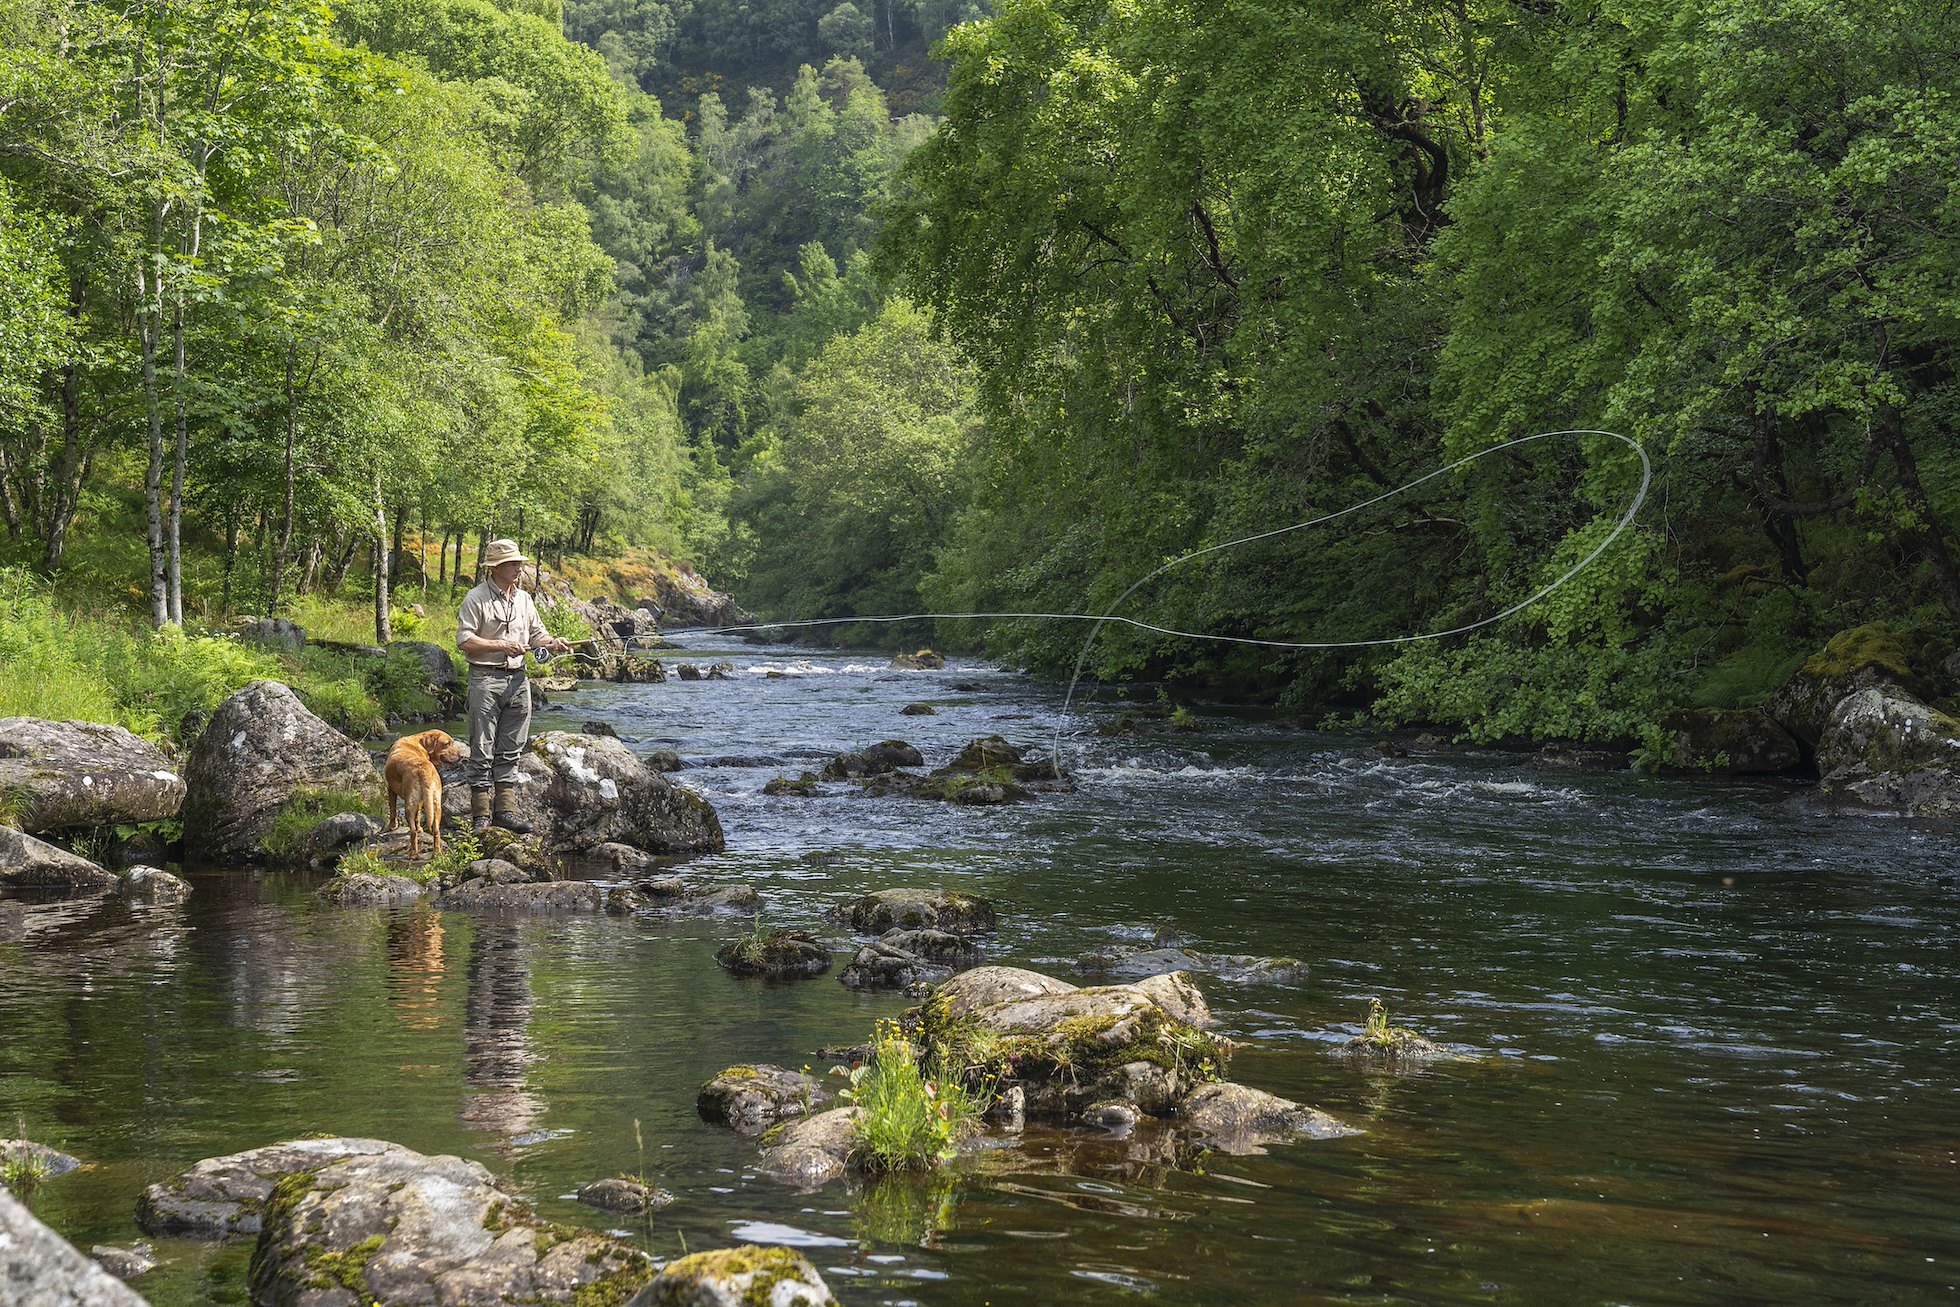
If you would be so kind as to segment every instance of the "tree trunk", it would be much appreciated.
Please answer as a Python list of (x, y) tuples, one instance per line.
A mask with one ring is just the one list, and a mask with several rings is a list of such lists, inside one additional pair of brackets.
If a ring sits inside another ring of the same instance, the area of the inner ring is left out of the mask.
[(380, 475), (377, 471), (374, 482), (374, 535), (372, 544), (374, 559), (375, 626), (377, 643), (385, 647), (391, 640), (389, 589), (389, 576), (392, 555)]
[(344, 541), (336, 538), (331, 555), (327, 562), (324, 588), (330, 592), (337, 593), (351, 569), (363, 536), (359, 531), (348, 531)]
[[(1778, 551), (1781, 570), (1786, 581), (1798, 586), (1807, 586), (1810, 569), (1804, 557), (1794, 518), (1771, 504), (1758, 502), (1764, 532)], [(1765, 423), (1758, 423), (1755, 432), (1755, 454), (1759, 484), (1769, 486), (1782, 501), (1790, 501), (1792, 496), (1785, 468), (1781, 443), (1772, 429)]]
[[(169, 623), (168, 590), (168, 558), (165, 550), (162, 494), (164, 447), (162, 415), (157, 392), (156, 359), (161, 310), (152, 307), (149, 271), (138, 264), (138, 294), (143, 306), (138, 316), (142, 382), (148, 421), (149, 456), (144, 485), (147, 535), (150, 564), (150, 597), (153, 626), (160, 629)], [(153, 234), (158, 247), (161, 241), (162, 211), (159, 205), (153, 208)]]
[(429, 527), (426, 500), (421, 508), (421, 521), (418, 533), (418, 554), (421, 597), (426, 601), (427, 591), (426, 562), (426, 543)]
[(491, 524), (486, 521), (480, 534), (476, 558), (478, 564), (473, 575), (482, 573), (482, 561), (487, 553), (491, 529)]
[(297, 586), (297, 593), (312, 593), (315, 584), (319, 567), (322, 560), (322, 542), (316, 537), (309, 541), (306, 559), (301, 578)]
[[(173, 311), (173, 333), (175, 408), (175, 445), (168, 513), (167, 541), (168, 603), (171, 622), (181, 626), (183, 622), (181, 527), (187, 455), (188, 399), (186, 376), (185, 313), (180, 289)], [(192, 258), (196, 255), (197, 239), (194, 227)]]
[(1874, 437), (1879, 446), (1891, 455), (1897, 468), (1900, 487), (1919, 522), (1925, 557), (1931, 567), (1940, 597), (1949, 614), (1960, 620), (1960, 575), (1956, 570), (1940, 520), (1921, 483), (1916, 458), (1904, 433), (1902, 415), (1896, 406), (1888, 403), (1880, 409)]
[(220, 611), (223, 618), (228, 620), (231, 616), (234, 573), (238, 556), (238, 515), (234, 510), (227, 513), (225, 519), (225, 557)]

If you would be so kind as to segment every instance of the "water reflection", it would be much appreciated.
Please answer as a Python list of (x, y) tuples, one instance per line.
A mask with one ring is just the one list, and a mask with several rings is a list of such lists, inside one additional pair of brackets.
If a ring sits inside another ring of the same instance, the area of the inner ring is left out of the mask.
[(543, 1101), (527, 1089), (527, 1068), (539, 1058), (527, 1032), (534, 1004), (527, 945), (517, 924), (486, 919), (477, 921), (468, 955), (464, 1071), (467, 1087), (460, 1118), (469, 1127), (509, 1137), (529, 1132), (546, 1109)]
[(389, 991), (393, 1004), (407, 1029), (425, 1032), (437, 1030), (443, 1025), (441, 990), (445, 972), (444, 947), (445, 936), (440, 913), (424, 907), (391, 919), (387, 928), (386, 955), (389, 971)]

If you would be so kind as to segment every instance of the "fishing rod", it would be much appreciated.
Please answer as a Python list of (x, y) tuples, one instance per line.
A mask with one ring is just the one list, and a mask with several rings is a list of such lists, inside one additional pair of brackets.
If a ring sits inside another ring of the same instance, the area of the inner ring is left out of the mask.
[[(1316, 518), (1191, 550), (1153, 569), (1126, 588), (1101, 614), (1036, 612), (919, 613), (788, 620), (699, 629), (730, 633), (865, 623), (889, 623), (930, 620), (1031, 620), (1084, 621), (1093, 623), (1075, 662), (1060, 713), (1065, 722), (1094, 641), (1104, 625), (1115, 624), (1176, 638), (1295, 651), (1324, 651), (1400, 645), (1450, 638), (1490, 626), (1542, 602), (1592, 565), (1632, 524), (1650, 489), (1653, 470), (1649, 455), (1636, 440), (1617, 432), (1595, 429), (1563, 429), (1511, 439), (1468, 455), (1366, 500)], [(1144, 585), (1196, 559), (1330, 523), (1382, 503), (1485, 458), (1538, 441), (1596, 435), (1621, 442), (1640, 459), (1641, 482), (1610, 533), (1557, 578), (1520, 601), (1482, 619), (1441, 630), (1395, 636), (1343, 641), (1295, 641), (1188, 631), (1115, 614), (1117, 609)], [(1059, 772), (1061, 728), (1058, 724), (1052, 753)]]

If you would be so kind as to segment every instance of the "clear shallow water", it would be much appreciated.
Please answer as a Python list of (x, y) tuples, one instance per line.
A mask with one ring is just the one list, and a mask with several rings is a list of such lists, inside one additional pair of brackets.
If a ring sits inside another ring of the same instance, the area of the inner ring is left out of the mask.
[[(1003, 916), (989, 959), (1069, 974), (1074, 957), (1175, 924), (1203, 951), (1298, 956), (1312, 973), (1292, 987), (1200, 981), (1225, 1032), (1243, 1042), (1232, 1078), (1322, 1107), (1367, 1133), (1238, 1159), (1088, 1130), (1035, 1131), (971, 1177), (794, 1194), (754, 1176), (755, 1145), (695, 1118), (698, 1085), (737, 1060), (822, 1067), (816, 1048), (857, 1042), (906, 999), (852, 994), (832, 977), (775, 987), (727, 977), (711, 957), (746, 921), (476, 920), (459, 913), (326, 910), (302, 878), (190, 871), (198, 893), (181, 909), (86, 901), (36, 906), (25, 941), (0, 945), (0, 1119), (91, 1163), (45, 1187), (36, 1210), (78, 1244), (131, 1241), (138, 1193), (199, 1159), (311, 1132), (369, 1135), (481, 1159), (558, 1218), (604, 1228), (611, 1219), (564, 1197), (600, 1175), (642, 1171), (680, 1200), (635, 1234), (661, 1257), (750, 1238), (802, 1245), (846, 1303), (1857, 1303), (1950, 1300), (1960, 1279), (1960, 1002), (1954, 998), (1960, 886), (1955, 837), (1888, 821), (1836, 821), (1805, 814), (1787, 789), (1534, 772), (1501, 753), (1368, 761), (1354, 739), (1274, 729), (1220, 713), (1199, 736), (1105, 740), (1086, 729), (1115, 705), (1092, 705), (1062, 743), (1081, 791), (991, 811), (892, 799), (763, 797), (762, 785), (842, 749), (904, 737), (938, 763), (978, 734), (1050, 748), (1060, 692), (981, 666), (894, 673), (880, 659), (698, 639), (684, 658), (734, 660), (736, 680), (581, 689), (540, 714), (539, 729), (605, 719), (636, 749), (676, 748), (728, 829), (729, 852), (683, 864), (690, 879), (757, 885), (769, 924), (815, 928), (845, 948), (821, 912), (872, 887), (938, 883), (988, 895)], [(1415, 1077), (1376, 1076), (1332, 1056), (1375, 995), (1404, 1023), (1467, 1054)], [(241, 1301), (249, 1246), (158, 1241), (167, 1267), (137, 1284), (157, 1305)]]

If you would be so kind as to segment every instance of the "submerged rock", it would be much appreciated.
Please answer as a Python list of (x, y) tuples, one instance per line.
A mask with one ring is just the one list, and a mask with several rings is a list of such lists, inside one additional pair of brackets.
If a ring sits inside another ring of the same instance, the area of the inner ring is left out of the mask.
[(1084, 973), (1139, 978), (1185, 971), (1205, 972), (1232, 983), (1296, 983), (1307, 978), (1308, 966), (1297, 959), (1260, 957), (1251, 955), (1209, 954), (1171, 947), (1144, 948), (1122, 945), (1078, 958), (1075, 969)]
[(1671, 740), (1661, 766), (1668, 771), (1726, 775), (1769, 774), (1796, 770), (1803, 765), (1803, 753), (1795, 737), (1765, 713), (1752, 709), (1685, 709), (1662, 715), (1658, 726)]
[(944, 669), (945, 659), (929, 648), (913, 652), (896, 654), (887, 665), (890, 669), (913, 670), (933, 670)]
[(767, 796), (815, 797), (821, 794), (820, 777), (814, 773), (806, 771), (793, 778), (778, 775), (765, 783), (762, 793)]
[(133, 901), (168, 904), (181, 903), (190, 897), (192, 889), (188, 882), (169, 872), (151, 866), (135, 866), (122, 875), (118, 891), (123, 897)]
[(818, 975), (831, 967), (831, 956), (828, 947), (807, 932), (799, 930), (778, 930), (766, 935), (748, 935), (724, 945), (715, 955), (717, 963), (734, 974), (782, 980)]
[(834, 911), (833, 915), (859, 933), (880, 934), (894, 928), (913, 929), (926, 928), (962, 934), (993, 931), (998, 923), (994, 908), (987, 900), (964, 892), (941, 889), (894, 888), (870, 892)]
[[(551, 730), (535, 737), (520, 759), (516, 799), (517, 814), (535, 829), (532, 837), (546, 854), (585, 852), (608, 843), (621, 843), (652, 853), (671, 854), (719, 851), (726, 843), (718, 817), (707, 802), (648, 766), (616, 738)], [(466, 785), (445, 783), (444, 812), (461, 820), (467, 817), (470, 793)]]
[(0, 793), (8, 796), (13, 824), (28, 835), (63, 829), (134, 825), (177, 816), (187, 791), (183, 778), (156, 747), (122, 727), (82, 721), (51, 721), (29, 717), (0, 717)]
[(706, 888), (689, 885), (681, 877), (669, 877), (642, 883), (639, 887), (654, 911), (667, 915), (684, 916), (754, 915), (763, 907), (759, 893), (751, 886), (722, 886)]
[(1960, 721), (1898, 690), (1870, 688), (1854, 692), (1838, 703), (1818, 744), (1817, 761), (1822, 777), (1818, 792), (1833, 807), (1900, 813), (1907, 816), (1947, 820), (1960, 819)]
[(28, 1307), (146, 1307), (143, 1299), (43, 1223), (4, 1187), (0, 1187), (0, 1302)]
[(1362, 1032), (1341, 1046), (1340, 1052), (1352, 1059), (1372, 1063), (1388, 1071), (1403, 1072), (1419, 1070), (1426, 1062), (1450, 1056), (1446, 1049), (1409, 1029), (1391, 1026), (1379, 999), (1371, 1000), (1369, 1013)]
[(1542, 746), (1531, 760), (1531, 765), (1538, 770), (1569, 772), (1614, 772), (1627, 770), (1631, 755), (1624, 749), (1594, 747), (1568, 742), (1552, 742)]
[(832, 1109), (798, 1121), (786, 1127), (766, 1148), (758, 1164), (762, 1173), (772, 1179), (801, 1188), (815, 1189), (844, 1174), (848, 1167), (859, 1109), (854, 1106)]
[(182, 811), (187, 858), (201, 862), (229, 863), (254, 859), (262, 855), (262, 842), (283, 807), (301, 790), (349, 790), (371, 795), (378, 790), (373, 763), (364, 749), (311, 713), (289, 687), (274, 681), (256, 681), (225, 699), (191, 749), (184, 770), (186, 790)]
[(59, 890), (81, 893), (101, 893), (115, 889), (119, 883), (118, 876), (93, 862), (7, 826), (0, 826), (0, 888), (13, 889)]
[(1258, 1152), (1262, 1144), (1299, 1139), (1331, 1139), (1362, 1133), (1319, 1111), (1247, 1086), (1221, 1083), (1200, 1087), (1183, 1100), (1178, 1109), (1178, 1120), (1220, 1151), (1235, 1154)]
[(264, 1228), (252, 1258), (249, 1281), (254, 1302), (303, 1304), (404, 1303), (537, 1304), (621, 1301), (654, 1277), (642, 1251), (616, 1239), (540, 1219), (478, 1163), (452, 1156), (425, 1156), (393, 1145), (386, 1151), (358, 1155), (311, 1170), (293, 1171), (279, 1180), (264, 1207)]
[(105, 1270), (121, 1281), (146, 1274), (156, 1269), (158, 1264), (154, 1256), (154, 1249), (145, 1243), (132, 1246), (96, 1245), (90, 1248), (89, 1256)]
[(746, 1245), (737, 1248), (707, 1251), (671, 1261), (652, 1282), (629, 1302), (626, 1307), (835, 1307), (836, 1301), (814, 1267), (800, 1254), (787, 1248)]
[(829, 1097), (821, 1081), (809, 1075), (765, 1064), (746, 1064), (727, 1068), (705, 1084), (697, 1094), (696, 1107), (702, 1119), (712, 1124), (725, 1124), (745, 1135), (758, 1135), (782, 1120), (804, 1116)]
[(596, 1181), (581, 1187), (576, 1194), (580, 1202), (603, 1210), (638, 1214), (666, 1207), (676, 1200), (667, 1190), (651, 1187), (639, 1180), (622, 1176)]

